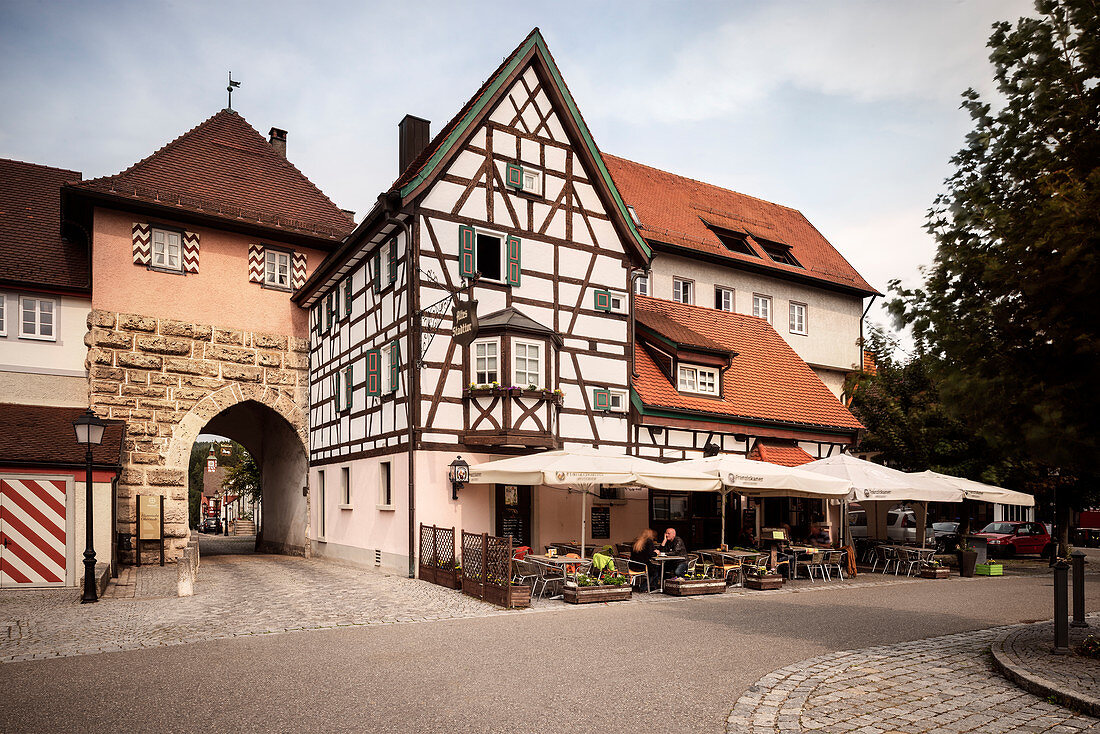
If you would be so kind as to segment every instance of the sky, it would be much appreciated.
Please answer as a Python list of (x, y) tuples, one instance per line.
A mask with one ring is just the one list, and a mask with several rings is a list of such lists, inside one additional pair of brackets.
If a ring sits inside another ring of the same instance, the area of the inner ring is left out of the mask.
[[(227, 74), (242, 82), (232, 106), (265, 136), (271, 126), (288, 130), (288, 158), (341, 207), (364, 213), (397, 175), (397, 123), (407, 112), (431, 120), (434, 135), (533, 28), (539, 26), (600, 150), (799, 209), (874, 287), (885, 293), (892, 278), (914, 286), (936, 250), (922, 223), (972, 125), (959, 106), (961, 92), (972, 86), (988, 99), (995, 92), (986, 44), (992, 23), (1035, 14), (1031, 0), (796, 0), (701, 2), (279, 2), (200, 1), (87, 2), (0, 0), (0, 157), (78, 170), (87, 178), (115, 174), (225, 107)], [(872, 322), (888, 323), (879, 298), (868, 316)]]

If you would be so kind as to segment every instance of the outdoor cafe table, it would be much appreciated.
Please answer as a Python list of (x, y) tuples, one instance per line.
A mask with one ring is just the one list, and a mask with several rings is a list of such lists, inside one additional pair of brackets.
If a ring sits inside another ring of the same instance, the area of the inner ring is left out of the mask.
[(660, 576), (659, 587), (663, 592), (663, 584), (666, 564), (670, 562), (687, 562), (687, 556), (667, 555), (658, 555), (650, 559), (650, 563), (656, 564), (660, 564)]
[(541, 563), (555, 565), (562, 568), (568, 576), (567, 566), (573, 566), (577, 567), (573, 573), (574, 579), (577, 572), (585, 571), (590, 567), (592, 563), (591, 559), (577, 558), (560, 555), (556, 556), (538, 555), (530, 554), (525, 557)]

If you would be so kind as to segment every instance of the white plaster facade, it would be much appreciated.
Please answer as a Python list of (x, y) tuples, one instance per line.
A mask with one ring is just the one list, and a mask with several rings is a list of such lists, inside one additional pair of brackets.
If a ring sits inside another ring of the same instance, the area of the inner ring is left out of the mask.
[[(0, 291), (0, 298), (3, 302), (3, 327), (0, 331), (0, 404), (5, 402), (60, 407), (75, 407), (88, 405), (88, 386), (85, 360), (87, 351), (84, 341), (91, 304), (88, 298), (9, 289)], [(25, 297), (53, 302), (54, 338), (38, 338), (21, 334), (21, 301)]]

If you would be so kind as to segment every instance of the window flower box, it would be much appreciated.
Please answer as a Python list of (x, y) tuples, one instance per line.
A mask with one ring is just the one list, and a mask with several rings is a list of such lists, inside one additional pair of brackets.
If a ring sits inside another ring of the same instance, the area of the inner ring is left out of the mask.
[(564, 401), (564, 394), (559, 390), (553, 391), (539, 388), (512, 386), (507, 387), (496, 385), (480, 385), (472, 384), (463, 389), (463, 396), (467, 398), (474, 397), (505, 397), (535, 399), (550, 402), (560, 406)]
[(665, 579), (663, 593), (674, 596), (686, 596), (724, 593), (727, 587), (725, 579), (702, 578), (698, 579), (677, 578)]

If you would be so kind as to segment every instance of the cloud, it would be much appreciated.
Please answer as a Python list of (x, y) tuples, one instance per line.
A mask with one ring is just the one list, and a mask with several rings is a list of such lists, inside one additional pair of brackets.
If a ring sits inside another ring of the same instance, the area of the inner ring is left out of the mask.
[(616, 76), (617, 87), (595, 90), (583, 96), (594, 101), (600, 114), (675, 122), (695, 121), (735, 115), (739, 110), (759, 105), (769, 96), (786, 88), (868, 102), (913, 99), (942, 102), (955, 100), (970, 85), (986, 93), (992, 90), (985, 46), (993, 21), (1020, 17), (1033, 9), (1029, 0), (1008, 0), (998, 3), (903, 3), (862, 0), (843, 3), (772, 3), (750, 12), (743, 6), (735, 6), (739, 15), (712, 29), (686, 38), (661, 73), (636, 76), (624, 87)]

